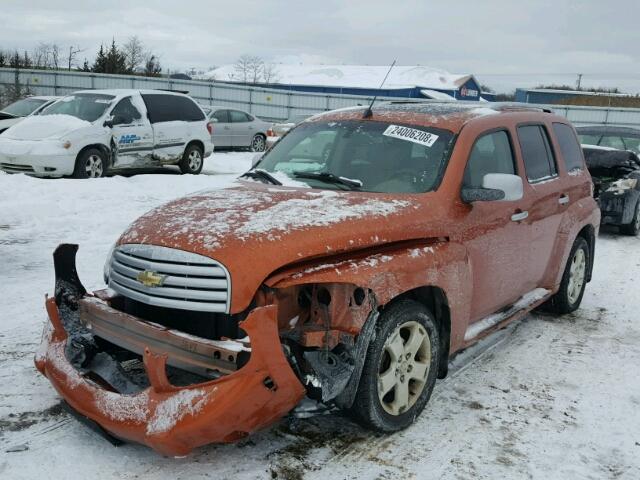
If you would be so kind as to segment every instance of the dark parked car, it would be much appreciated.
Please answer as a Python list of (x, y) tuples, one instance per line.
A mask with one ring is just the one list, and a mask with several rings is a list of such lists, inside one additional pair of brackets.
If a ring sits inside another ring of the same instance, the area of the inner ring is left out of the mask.
[(586, 127), (576, 127), (581, 144), (586, 145), (594, 145), (612, 148), (620, 150), (630, 150), (640, 155), (640, 129), (626, 127), (604, 126), (590, 126)]
[(610, 224), (619, 226), (621, 232), (630, 235), (637, 235), (640, 231), (640, 159), (635, 152), (602, 147), (583, 145), (583, 149), (587, 166), (591, 174), (594, 185), (594, 195), (600, 205), (602, 216), (602, 223)]

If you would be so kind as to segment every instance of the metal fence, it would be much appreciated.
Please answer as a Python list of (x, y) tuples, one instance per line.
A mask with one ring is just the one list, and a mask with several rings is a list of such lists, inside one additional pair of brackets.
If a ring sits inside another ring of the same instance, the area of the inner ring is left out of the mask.
[[(247, 111), (259, 117), (269, 120), (284, 120), (296, 114), (312, 114), (339, 108), (368, 104), (373, 98), (364, 96), (308, 93), (263, 88), (216, 82), (199, 81), (144, 77), (125, 75), (98, 74), (81, 72), (19, 69), (18, 80), (24, 88), (28, 87), (31, 93), (37, 95), (66, 95), (78, 90), (126, 88), (139, 89), (169, 89), (189, 92), (190, 96), (203, 105), (210, 105), (234, 107)], [(15, 81), (15, 69), (0, 68), (0, 86), (14, 85)], [(387, 97), (378, 97), (384, 101)]]
[[(18, 80), (23, 87), (28, 87), (33, 94), (46, 95), (65, 95), (81, 89), (105, 89), (122, 88), (145, 89), (169, 89), (186, 91), (201, 104), (236, 107), (268, 120), (284, 120), (296, 114), (311, 114), (344, 107), (368, 104), (373, 97), (350, 95), (309, 93), (271, 89), (218, 82), (213, 82), (88, 73), (83, 72), (19, 69)], [(576, 125), (592, 125), (596, 124), (622, 126), (640, 127), (640, 109), (622, 108), (546, 105), (558, 114), (566, 117)], [(0, 68), (0, 86), (14, 85), (16, 69)], [(379, 97), (380, 100), (398, 100), (398, 98)]]

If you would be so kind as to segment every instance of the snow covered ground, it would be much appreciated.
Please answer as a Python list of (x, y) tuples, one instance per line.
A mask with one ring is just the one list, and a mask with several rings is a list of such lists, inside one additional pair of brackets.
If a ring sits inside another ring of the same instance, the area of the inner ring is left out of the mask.
[(144, 212), (165, 201), (193, 191), (223, 185), (248, 168), (252, 153), (218, 153), (205, 161), (205, 175), (193, 176), (159, 173), (91, 180), (44, 180), (0, 173), (0, 479), (46, 478), (231, 479), (278, 478), (283, 479), (402, 478), (466, 479), (471, 478), (640, 479), (640, 299), (635, 281), (640, 278), (640, 239), (618, 236), (614, 230), (604, 230), (598, 241), (594, 280), (588, 286), (582, 308), (574, 314), (558, 319), (535, 314), (495, 335), (454, 361), (450, 377), (437, 383), (433, 398), (414, 426), (392, 436), (377, 436), (361, 429), (337, 413), (306, 417), (298, 412), (273, 427), (234, 445), (203, 447), (184, 459), (163, 458), (145, 447), (129, 444), (115, 448), (62, 411), (59, 399), (47, 381), (36, 372), (32, 360), (45, 316), (42, 298), (53, 289), (52, 251), (59, 242), (79, 242), (78, 264), (80, 277), (89, 289), (101, 287), (103, 261), (111, 245), (129, 223)]

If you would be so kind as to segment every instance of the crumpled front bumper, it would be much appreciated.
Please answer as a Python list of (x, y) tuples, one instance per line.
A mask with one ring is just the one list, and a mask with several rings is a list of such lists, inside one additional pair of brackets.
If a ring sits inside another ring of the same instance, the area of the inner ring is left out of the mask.
[(277, 307), (273, 305), (255, 308), (241, 325), (251, 340), (251, 355), (247, 364), (232, 374), (204, 383), (179, 388), (170, 384), (165, 371), (167, 356), (160, 352), (153, 352), (146, 348), (143, 356), (144, 364), (151, 386), (135, 395), (125, 395), (112, 391), (85, 377), (66, 359), (65, 350), (68, 334), (64, 327), (55, 299), (50, 298), (45, 301), (49, 317), (35, 361), (37, 369), (46, 376), (65, 401), (77, 412), (95, 422), (114, 437), (144, 444), (165, 455), (181, 456), (204, 444), (232, 442), (274, 422), (293, 408), (305, 394), (305, 389), (298, 380), (284, 355), (278, 333), (277, 320)]

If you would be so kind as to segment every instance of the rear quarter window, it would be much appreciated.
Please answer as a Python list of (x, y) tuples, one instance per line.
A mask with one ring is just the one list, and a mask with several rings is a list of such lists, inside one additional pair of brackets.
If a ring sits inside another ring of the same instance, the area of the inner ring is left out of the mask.
[(573, 130), (569, 125), (560, 123), (553, 123), (553, 129), (560, 148), (560, 151), (564, 160), (567, 171), (570, 171), (584, 168), (584, 163), (582, 150), (575, 135)]
[(145, 102), (151, 123), (156, 123), (172, 121), (200, 121), (205, 119), (204, 114), (194, 101), (187, 97), (178, 95), (150, 94), (142, 95)]

